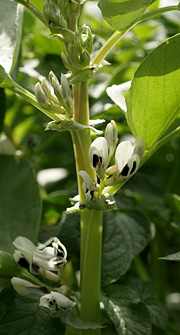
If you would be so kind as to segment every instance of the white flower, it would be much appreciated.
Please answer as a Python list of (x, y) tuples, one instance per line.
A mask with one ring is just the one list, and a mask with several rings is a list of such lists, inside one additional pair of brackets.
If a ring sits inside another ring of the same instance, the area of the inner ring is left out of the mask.
[(42, 296), (48, 291), (46, 287), (41, 287), (37, 285), (34, 285), (28, 281), (17, 277), (13, 277), (11, 280), (12, 285), (17, 293), (22, 296), (34, 299), (38, 299)]
[(81, 170), (81, 171), (78, 172), (78, 173), (82, 178), (84, 181), (82, 185), (83, 191), (84, 191), (86, 200), (91, 200), (93, 196), (93, 193), (96, 189), (95, 185), (93, 181), (89, 175), (86, 171)]
[(107, 163), (108, 161), (108, 145), (107, 140), (103, 137), (98, 137), (92, 142), (90, 147), (89, 150), (89, 157), (91, 168), (95, 170), (100, 176), (103, 176), (105, 172)]
[(115, 161), (117, 173), (116, 176), (117, 181), (121, 181), (128, 177), (132, 175), (136, 172), (140, 162), (141, 157), (143, 156), (145, 147), (144, 146), (144, 142), (141, 138), (136, 138), (135, 142), (131, 141), (124, 141), (119, 144), (116, 150), (115, 155)]
[(69, 298), (58, 292), (51, 291), (51, 293), (45, 295), (40, 298), (40, 306), (50, 308), (48, 309), (54, 310), (57, 308), (55, 307), (66, 309), (73, 308), (76, 304), (75, 302), (69, 299)]
[[(57, 271), (66, 263), (67, 253), (65, 246), (61, 243), (57, 237), (54, 237), (53, 240), (52, 246), (53, 247), (44, 247), (43, 245), (36, 249), (33, 256), (33, 261), (43, 267), (49, 270), (53, 271)], [(52, 240), (51, 238), (48, 242)]]
[(25, 265), (25, 260), (27, 263), (27, 267), (29, 264), (30, 271), (33, 272), (34, 272), (32, 267), (33, 263), (33, 255), (36, 249), (36, 246), (28, 239), (26, 237), (18, 236), (13, 243), (13, 244), (17, 250), (15, 250), (14, 254), (14, 258), (17, 263), (20, 264), (20, 265), (24, 263)]

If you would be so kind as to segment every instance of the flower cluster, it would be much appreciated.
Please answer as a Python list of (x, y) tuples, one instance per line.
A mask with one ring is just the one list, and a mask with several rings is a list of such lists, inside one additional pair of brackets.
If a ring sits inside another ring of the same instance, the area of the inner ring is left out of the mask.
[[(56, 310), (56, 308), (61, 308), (65, 309), (74, 307), (76, 303), (71, 299), (66, 296), (67, 292), (67, 288), (63, 286), (53, 290), (38, 280), (30, 274), (36, 275), (40, 275), (50, 280), (58, 282), (60, 279), (61, 273), (67, 260), (67, 251), (64, 245), (60, 241), (57, 237), (50, 238), (48, 241), (43, 244), (38, 244), (37, 248), (27, 237), (18, 236), (13, 243), (15, 247), (14, 258), (17, 263), (31, 272), (28, 275), (26, 272), (26, 277), (35, 282), (37, 282), (41, 285), (35, 285), (28, 281), (18, 277), (14, 277), (10, 280), (14, 288), (20, 295), (34, 299), (40, 299), (40, 306), (48, 307), (53, 310)], [(58, 275), (53, 272), (57, 271)]]
[[(115, 122), (111, 121), (107, 126), (105, 130), (105, 136), (96, 138), (91, 144), (89, 151), (89, 157), (91, 168), (96, 171), (97, 176), (103, 186), (115, 185), (124, 181), (135, 173), (139, 167), (140, 161), (144, 153), (145, 148), (143, 140), (138, 137), (136, 139), (124, 141), (120, 142), (116, 148), (118, 139), (117, 136), (117, 130)], [(86, 200), (90, 200), (95, 190), (97, 191), (99, 189), (99, 185), (91, 179), (89, 175), (84, 171), (80, 171), (79, 174), (84, 180), (82, 187), (85, 193)], [(115, 151), (115, 165), (108, 167), (108, 165)]]

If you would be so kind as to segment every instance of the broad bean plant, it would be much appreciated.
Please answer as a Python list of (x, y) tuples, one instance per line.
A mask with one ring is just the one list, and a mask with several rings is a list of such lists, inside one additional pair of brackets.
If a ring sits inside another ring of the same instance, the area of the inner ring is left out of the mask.
[(85, 335), (121, 335), (180, 334), (180, 294), (178, 262), (180, 258), (180, 230), (179, 165), (180, 64), (179, 3), (175, 1), (163, 2), (156, 0), (107, 0), (93, 1), (67, 0), (14, 0), (0, 0), (0, 129), (1, 133), (0, 146), (0, 288), (0, 335), (43, 335), (48, 334)]

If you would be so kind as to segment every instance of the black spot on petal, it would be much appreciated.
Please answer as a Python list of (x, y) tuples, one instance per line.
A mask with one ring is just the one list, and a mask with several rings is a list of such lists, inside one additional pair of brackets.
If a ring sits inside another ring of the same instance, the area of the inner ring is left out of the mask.
[(29, 269), (29, 264), (25, 258), (20, 258), (18, 262), (18, 264), (24, 268)]
[(130, 175), (133, 174), (136, 169), (137, 163), (136, 165), (136, 161), (134, 161), (133, 164), (133, 166), (130, 172)]
[(123, 168), (120, 174), (121, 175), (127, 177), (129, 170), (129, 168), (127, 164), (123, 167)]
[(93, 167), (96, 168), (99, 161), (99, 157), (95, 154), (93, 156)]

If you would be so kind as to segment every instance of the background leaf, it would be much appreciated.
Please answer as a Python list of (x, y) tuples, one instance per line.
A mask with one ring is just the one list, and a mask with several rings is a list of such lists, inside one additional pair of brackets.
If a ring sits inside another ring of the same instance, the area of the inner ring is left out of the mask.
[(17, 161), (13, 156), (0, 155), (0, 192), (1, 196), (0, 207), (0, 241), (1, 249), (10, 252), (14, 250), (12, 243), (15, 238), (19, 235), (24, 236), (35, 242), (36, 241), (39, 227), (39, 223), (41, 211), (41, 203), (38, 185), (33, 171), (28, 161), (22, 160)]
[(167, 40), (154, 50), (142, 63), (139, 67), (134, 76), (130, 90), (126, 92), (127, 112), (127, 117), (129, 125), (134, 136), (138, 136), (144, 140), (146, 148), (148, 149), (158, 140), (171, 124), (178, 115), (180, 110), (180, 97), (179, 93), (180, 87), (180, 34), (179, 34)]
[(6, 306), (5, 296), (7, 300), (13, 298), (12, 295), (11, 290), (1, 292), (0, 299), (1, 303), (2, 301), (2, 306), (4, 306), (4, 312), (0, 324), (0, 335), (5, 335), (3, 334), (12, 335), (17, 335), (21, 334), (28, 335), (49, 335), (47, 334), (55, 335), (58, 333), (64, 334), (64, 327), (60, 320), (51, 318), (51, 311), (47, 308), (43, 308), (39, 307), (39, 302), (32, 300), (16, 296), (11, 306)]
[(165, 330), (166, 329), (167, 319), (167, 314), (164, 306), (159, 299), (151, 284), (149, 282), (145, 282), (138, 280), (133, 280), (130, 285), (131, 288), (137, 293), (141, 300), (146, 306), (149, 312), (150, 317), (153, 324), (158, 327)]
[(0, 275), (3, 276), (11, 276), (11, 277), (18, 274), (21, 270), (21, 267), (17, 265), (17, 264), (14, 259), (12, 255), (7, 252), (0, 250)]
[(131, 264), (133, 258), (141, 252), (146, 246), (150, 239), (150, 228), (149, 219), (140, 212), (136, 211), (130, 212), (130, 210), (128, 214), (124, 213), (120, 214), (121, 213), (109, 213), (104, 216), (103, 237), (102, 262), (102, 285), (107, 285), (113, 281), (118, 279), (125, 274)]
[(146, 307), (140, 300), (134, 291), (127, 287), (114, 284), (108, 287), (105, 291), (105, 296), (102, 296), (102, 301), (104, 305), (106, 311), (108, 315), (114, 324), (117, 331), (117, 334), (122, 335), (151, 335), (151, 325), (148, 311)]
[(6, 98), (5, 93), (3, 88), (0, 88), (0, 97), (1, 105), (0, 120), (0, 134), (3, 128), (3, 124), (5, 115), (6, 105)]
[(23, 16), (23, 6), (19, 4), (12, 2), (8, 0), (0, 0), (0, 57), (0, 65), (2, 65), (7, 73), (11, 73), (16, 63), (19, 51), (21, 39), (22, 26)]
[(123, 30), (128, 28), (129, 27), (139, 19), (146, 9), (151, 3), (153, 1), (147, 0), (125, 0), (127, 1), (121, 0), (114, 1), (110, 0), (100, 0), (99, 5), (101, 11), (104, 18), (111, 26), (117, 30)]

